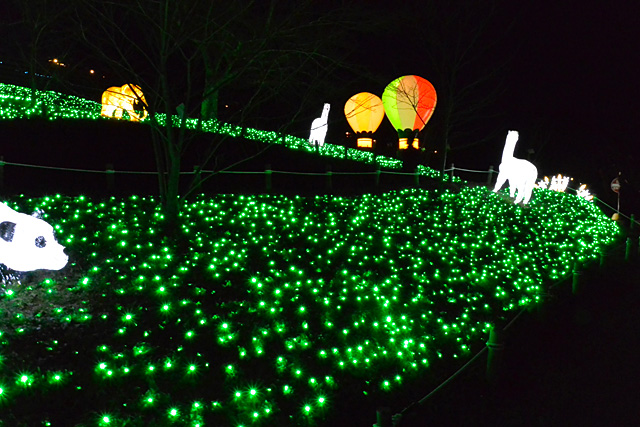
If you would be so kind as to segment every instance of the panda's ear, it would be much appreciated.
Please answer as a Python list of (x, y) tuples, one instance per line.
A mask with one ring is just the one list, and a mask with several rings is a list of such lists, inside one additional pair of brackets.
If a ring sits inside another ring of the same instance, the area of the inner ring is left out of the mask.
[(41, 219), (43, 218), (44, 210), (43, 210), (40, 208), (36, 208), (32, 214), (31, 216), (36, 218)]

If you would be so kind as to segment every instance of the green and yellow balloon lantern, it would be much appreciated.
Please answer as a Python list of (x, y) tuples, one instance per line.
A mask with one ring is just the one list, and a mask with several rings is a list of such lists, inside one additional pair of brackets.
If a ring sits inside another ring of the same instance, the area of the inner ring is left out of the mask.
[(403, 150), (409, 148), (409, 139), (413, 138), (412, 144), (413, 148), (418, 149), (419, 145), (418, 133), (422, 130), (433, 114), (437, 100), (436, 91), (432, 84), (424, 78), (414, 75), (410, 75), (396, 78), (385, 89), (382, 96), (382, 101), (387, 118), (398, 132), (399, 140), (399, 149)]

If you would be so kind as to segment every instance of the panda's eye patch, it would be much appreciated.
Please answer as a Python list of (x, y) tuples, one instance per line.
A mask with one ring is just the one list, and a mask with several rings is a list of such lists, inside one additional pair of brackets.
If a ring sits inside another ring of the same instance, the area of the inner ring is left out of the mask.
[(39, 236), (35, 239), (35, 243), (36, 247), (40, 248), (44, 248), (46, 245), (46, 240), (43, 236)]
[(12, 242), (14, 235), (15, 228), (16, 224), (12, 222), (5, 221), (5, 222), (0, 223), (0, 238), (8, 242)]

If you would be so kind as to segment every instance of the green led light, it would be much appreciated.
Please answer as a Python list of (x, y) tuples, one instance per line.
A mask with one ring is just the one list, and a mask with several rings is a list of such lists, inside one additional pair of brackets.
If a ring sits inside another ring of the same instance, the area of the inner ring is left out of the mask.
[[(163, 233), (158, 199), (152, 197), (112, 198), (96, 201), (89, 197), (16, 198), (8, 201), (25, 213), (43, 207), (52, 222), (60, 222), (59, 239), (75, 236), (67, 246), (75, 258), (73, 271), (13, 287), (14, 294), (0, 296), (6, 326), (0, 333), (2, 412), (27, 404), (27, 395), (35, 391), (45, 399), (48, 393), (85, 393), (88, 414), (101, 414), (105, 408), (119, 408), (108, 415), (113, 425), (126, 421), (140, 425), (152, 417), (165, 416), (171, 408), (182, 413), (165, 421), (194, 426), (213, 414), (225, 425), (267, 423), (287, 425), (318, 422), (330, 408), (338, 388), (359, 386), (378, 397), (421, 378), (437, 359), (455, 364), (457, 358), (468, 358), (484, 345), (494, 320), (542, 303), (552, 280), (570, 277), (575, 259), (592, 262), (620, 236), (620, 230), (591, 203), (567, 195), (538, 189), (526, 210), (507, 202), (487, 189), (461, 187), (458, 192), (411, 189), (358, 197), (257, 195), (202, 195), (183, 201), (180, 217), (182, 248), (173, 248)], [(14, 359), (13, 344), (33, 337), (35, 323), (46, 329), (38, 334), (48, 365), (40, 366), (37, 358)], [(34, 295), (46, 302), (41, 314), (53, 328), (16, 306), (15, 301), (33, 300)], [(24, 422), (55, 421), (45, 409)], [(92, 331), (82, 339), (70, 331)], [(62, 275), (74, 273), (76, 278), (61, 280)], [(74, 361), (74, 372), (69, 371), (69, 355)], [(126, 249), (116, 246), (126, 236)], [(102, 398), (91, 395), (99, 388)], [(83, 278), (91, 279), (83, 289)]]

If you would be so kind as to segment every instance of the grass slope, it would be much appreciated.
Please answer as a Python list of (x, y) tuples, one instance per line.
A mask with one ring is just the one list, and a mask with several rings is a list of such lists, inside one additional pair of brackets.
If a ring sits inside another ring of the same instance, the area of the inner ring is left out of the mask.
[(200, 425), (223, 426), (321, 424), (338, 404), (356, 393), (374, 401), (388, 396), (431, 371), (466, 360), (484, 345), (490, 328), (511, 318), (521, 309), (539, 304), (549, 285), (567, 276), (576, 261), (583, 264), (596, 260), (621, 232), (594, 204), (568, 194), (536, 189), (530, 206), (522, 207), (482, 187), (462, 187), (459, 192), (415, 189), (349, 198), (326, 196), (306, 197), (222, 195), (185, 202), (177, 245), (160, 234), (163, 217), (153, 198), (95, 200), (85, 197), (12, 198), (10, 205), (23, 213), (42, 207), (48, 221), (58, 226), (58, 239), (69, 249), (71, 264), (61, 271), (28, 273), (18, 281), (9, 277), (0, 304), (0, 410), (6, 425)]

